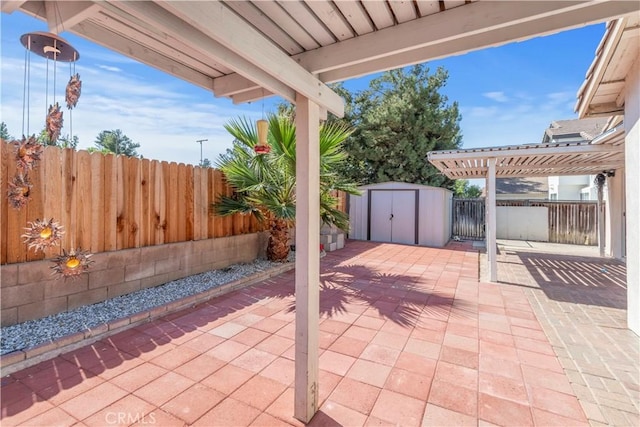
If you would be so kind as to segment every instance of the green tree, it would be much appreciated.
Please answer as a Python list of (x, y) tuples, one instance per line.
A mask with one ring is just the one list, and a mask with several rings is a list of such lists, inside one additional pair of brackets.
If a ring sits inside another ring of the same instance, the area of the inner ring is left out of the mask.
[(211, 162), (208, 158), (204, 158), (198, 165), (199, 167), (206, 168), (210, 168), (212, 167), (212, 163)]
[(346, 103), (345, 118), (356, 130), (345, 143), (345, 149), (349, 154), (348, 159), (340, 172), (350, 179), (363, 184), (391, 181), (405, 182), (452, 188), (454, 182), (440, 173), (426, 158), (427, 152), (434, 150), (455, 149), (461, 146), (460, 115), (457, 103), (448, 104), (448, 98), (440, 93), (448, 78), (448, 73), (440, 67), (434, 74), (429, 74), (429, 69), (421, 64), (408, 68), (389, 71), (371, 81), (369, 88), (353, 94), (339, 86), (334, 87), (335, 91), (342, 95)]
[(6, 141), (11, 141), (15, 138), (12, 137), (8, 131), (8, 127), (4, 121), (0, 122), (0, 138)]
[(464, 198), (479, 198), (482, 194), (482, 190), (479, 186), (475, 185), (470, 185), (468, 181), (461, 179), (457, 179), (454, 184), (453, 189), (455, 197)]
[[(258, 141), (255, 124), (245, 118), (230, 121), (224, 128), (235, 138), (232, 148), (220, 156), (216, 165), (225, 175), (226, 179), (235, 190), (235, 194), (230, 197), (223, 196), (213, 207), (219, 215), (230, 215), (238, 213), (254, 215), (258, 220), (267, 225), (270, 235), (267, 250), (267, 257), (274, 261), (286, 261), (289, 251), (289, 229), (295, 222), (296, 208), (295, 176), (296, 158), (296, 148), (295, 125), (291, 117), (284, 115), (270, 115), (268, 119), (269, 125), (268, 141), (271, 148), (270, 153), (258, 155), (252, 150)], [(320, 221), (348, 230), (348, 218), (346, 214), (336, 209), (337, 199), (331, 194), (336, 189), (352, 194), (358, 194), (355, 184), (345, 180), (335, 172), (336, 167), (345, 160), (346, 155), (342, 148), (342, 144), (352, 130), (343, 124), (332, 122), (320, 126)]]
[(79, 143), (79, 139), (75, 134), (72, 138), (69, 134), (59, 137), (57, 141), (50, 141), (45, 127), (41, 131), (36, 138), (39, 143), (46, 146), (56, 146), (62, 148), (71, 148), (75, 150)]
[(95, 148), (91, 148), (87, 151), (94, 152), (111, 153), (128, 156), (129, 157), (139, 157), (136, 149), (140, 147), (140, 144), (135, 143), (119, 129), (114, 130), (105, 130), (99, 133), (94, 143)]

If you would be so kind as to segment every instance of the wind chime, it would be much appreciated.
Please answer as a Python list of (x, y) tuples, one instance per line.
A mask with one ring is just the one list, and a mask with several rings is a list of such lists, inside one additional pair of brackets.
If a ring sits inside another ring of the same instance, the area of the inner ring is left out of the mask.
[[(13, 208), (20, 209), (26, 205), (30, 198), (32, 186), (28, 173), (36, 167), (42, 153), (43, 147), (36, 138), (35, 134), (28, 137), (23, 136), (29, 134), (31, 62), (31, 52), (46, 59), (46, 114), (44, 134), (49, 143), (53, 144), (58, 140), (63, 124), (63, 113), (56, 99), (57, 70), (59, 62), (68, 62), (70, 78), (65, 91), (65, 99), (70, 117), (70, 137), (72, 137), (72, 109), (76, 106), (81, 93), (82, 84), (79, 75), (75, 71), (75, 63), (79, 58), (79, 53), (67, 41), (55, 34), (44, 32), (35, 32), (22, 35), (20, 40), (26, 50), (24, 74), (22, 141), (13, 141), (16, 149), (16, 174), (9, 184), (8, 199)], [(64, 231), (62, 226), (52, 218), (48, 221), (39, 219), (29, 222), (22, 237), (30, 250), (43, 251), (59, 244)], [(89, 253), (78, 248), (68, 251), (62, 249), (62, 254), (54, 258), (53, 274), (58, 274), (64, 277), (77, 277), (87, 271), (91, 262)], [(52, 94), (53, 102), (49, 104), (50, 63), (52, 63)], [(72, 230), (72, 244), (75, 243)]]
[(262, 109), (262, 118), (256, 122), (258, 138), (258, 143), (253, 147), (256, 154), (260, 155), (263, 154), (267, 154), (271, 151), (267, 141), (268, 131), (268, 121), (264, 120), (264, 90), (263, 88)]

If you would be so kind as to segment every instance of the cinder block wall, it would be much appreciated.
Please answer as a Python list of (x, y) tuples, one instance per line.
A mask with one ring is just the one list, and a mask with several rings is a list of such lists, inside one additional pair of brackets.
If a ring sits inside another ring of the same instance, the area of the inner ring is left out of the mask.
[(94, 303), (210, 270), (223, 268), (233, 264), (252, 261), (263, 254), (266, 246), (266, 237), (263, 232), (229, 237), (167, 244), (95, 254), (89, 272), (74, 280), (52, 277), (52, 262), (48, 260), (4, 265), (0, 267), (1, 299), (1, 325), (6, 326), (58, 313), (80, 306)]

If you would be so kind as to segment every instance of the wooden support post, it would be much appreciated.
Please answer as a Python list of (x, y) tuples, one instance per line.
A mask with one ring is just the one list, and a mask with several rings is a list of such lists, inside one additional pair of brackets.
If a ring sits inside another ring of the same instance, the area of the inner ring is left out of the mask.
[(486, 181), (486, 202), (487, 206), (486, 225), (486, 233), (487, 253), (489, 265), (489, 274), (491, 282), (497, 282), (497, 253), (496, 230), (497, 225), (496, 216), (497, 209), (496, 204), (496, 159), (491, 157), (488, 161), (488, 169)]
[(294, 417), (305, 423), (309, 422), (318, 409), (318, 369), (319, 345), (318, 338), (319, 316), (319, 235), (320, 231), (319, 194), (319, 106), (298, 93), (296, 100), (296, 254), (295, 285), (296, 309), (295, 354), (295, 394)]

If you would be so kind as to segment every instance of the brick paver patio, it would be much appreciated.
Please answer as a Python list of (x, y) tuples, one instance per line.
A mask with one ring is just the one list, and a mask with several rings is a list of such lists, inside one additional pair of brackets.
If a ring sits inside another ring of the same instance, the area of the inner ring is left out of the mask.
[[(524, 289), (537, 317), (551, 344), (591, 425), (640, 426), (640, 338), (626, 328), (626, 269), (624, 264), (611, 259), (588, 256), (571, 256), (566, 253), (576, 252), (568, 245), (555, 245), (552, 249), (556, 254), (509, 247), (503, 248), (498, 257), (498, 280), (507, 287), (518, 286)], [(482, 254), (481, 267), (485, 264)]]
[[(478, 253), (462, 243), (439, 249), (350, 241), (345, 249), (328, 254), (322, 261), (320, 345), (320, 410), (310, 425), (456, 425), (589, 425), (570, 380), (534, 313), (524, 287), (478, 282)], [(87, 425), (181, 425), (226, 426), (257, 425), (270, 426), (302, 424), (293, 419), (294, 326), (294, 274), (290, 272), (248, 288), (234, 292), (188, 310), (145, 324), (11, 375), (2, 379), (2, 425)]]

